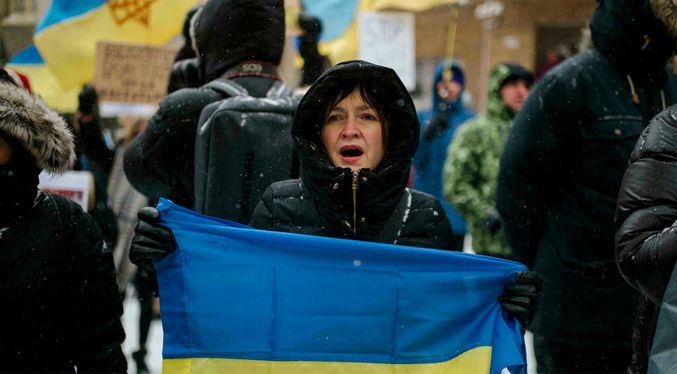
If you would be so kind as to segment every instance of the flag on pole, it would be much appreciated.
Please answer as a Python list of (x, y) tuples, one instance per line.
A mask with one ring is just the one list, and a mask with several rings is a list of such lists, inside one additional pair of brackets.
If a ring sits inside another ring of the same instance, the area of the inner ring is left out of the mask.
[(34, 42), (48, 67), (64, 89), (79, 87), (93, 79), (96, 43), (100, 40), (130, 42), (152, 45), (164, 44), (181, 32), (184, 19), (189, 9), (196, 4), (198, 0), (53, 0), (49, 9), (35, 29)]
[(162, 223), (173, 230), (178, 246), (177, 250), (155, 262), (159, 284), (164, 338), (163, 371), (167, 373), (335, 373), (358, 372), (381, 373), (499, 373), (506, 367), (513, 373), (524, 373), (526, 365), (524, 344), (519, 323), (500, 308), (498, 297), (506, 283), (513, 281), (517, 272), (526, 268), (521, 264), (485, 256), (367, 242), (266, 231), (199, 214), (162, 199), (158, 206)]
[(414, 12), (424, 11), (437, 6), (448, 5), (455, 5), (458, 0), (326, 0), (301, 0), (304, 10), (319, 17), (323, 24), (322, 44), (323, 50), (327, 50), (329, 58), (334, 64), (344, 61), (356, 59), (358, 55), (357, 47), (358, 33), (357, 26), (358, 12), (369, 12), (387, 10), (396, 10)]
[(32, 92), (40, 96), (48, 106), (65, 113), (74, 113), (77, 108), (79, 87), (75, 87), (71, 89), (64, 90), (52, 72), (46, 65), (35, 45), (31, 45), (14, 56), (6, 63), (5, 67), (20, 72), (28, 77)]

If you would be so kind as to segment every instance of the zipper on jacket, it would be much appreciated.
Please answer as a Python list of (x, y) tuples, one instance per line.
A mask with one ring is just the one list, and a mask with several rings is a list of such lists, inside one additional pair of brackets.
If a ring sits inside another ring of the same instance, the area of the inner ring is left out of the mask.
[(357, 231), (357, 192), (358, 176), (359, 172), (353, 170), (352, 183), (353, 207), (353, 231), (356, 235)]

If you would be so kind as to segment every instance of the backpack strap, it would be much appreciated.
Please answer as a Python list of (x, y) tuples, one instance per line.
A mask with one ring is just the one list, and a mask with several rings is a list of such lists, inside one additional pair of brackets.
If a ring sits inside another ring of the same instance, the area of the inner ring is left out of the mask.
[(280, 81), (275, 81), (271, 87), (268, 91), (266, 96), (269, 98), (280, 98), (291, 97), (293, 94), (293, 90), (287, 85)]
[(391, 244), (397, 244), (401, 231), (408, 217), (412, 201), (412, 193), (409, 188), (405, 188), (402, 196), (392, 213), (385, 223), (378, 237), (381, 242)]
[(202, 86), (203, 87), (211, 89), (217, 92), (229, 97), (242, 96), (250, 96), (247, 90), (239, 84), (231, 80), (222, 78), (218, 78), (213, 80)]

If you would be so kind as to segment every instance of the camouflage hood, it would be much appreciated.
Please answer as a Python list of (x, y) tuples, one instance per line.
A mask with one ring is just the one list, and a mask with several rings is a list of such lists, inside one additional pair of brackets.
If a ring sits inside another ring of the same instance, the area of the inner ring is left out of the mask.
[(493, 69), (488, 82), (488, 116), (494, 118), (498, 118), (504, 121), (512, 121), (517, 113), (505, 105), (500, 96), (500, 90), (505, 82), (510, 78), (518, 78), (523, 79), (529, 87), (533, 81), (533, 75), (528, 71), (519, 65), (507, 63), (503, 63), (498, 65)]

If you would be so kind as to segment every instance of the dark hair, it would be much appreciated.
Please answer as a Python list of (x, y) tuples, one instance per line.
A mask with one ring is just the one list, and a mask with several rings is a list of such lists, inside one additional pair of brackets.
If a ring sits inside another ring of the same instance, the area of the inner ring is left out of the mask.
[(389, 127), (390, 121), (384, 106), (377, 98), (376, 93), (371, 90), (366, 83), (358, 80), (350, 80), (341, 85), (335, 85), (326, 93), (329, 99), (324, 102), (321, 113), (324, 113), (322, 125), (323, 128), (331, 110), (340, 102), (349, 96), (357, 88), (366, 104), (375, 110), (382, 125), (382, 137), (384, 144), (384, 149), (387, 150), (389, 131)]

